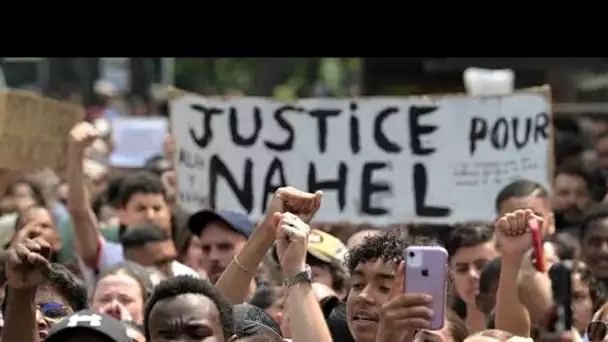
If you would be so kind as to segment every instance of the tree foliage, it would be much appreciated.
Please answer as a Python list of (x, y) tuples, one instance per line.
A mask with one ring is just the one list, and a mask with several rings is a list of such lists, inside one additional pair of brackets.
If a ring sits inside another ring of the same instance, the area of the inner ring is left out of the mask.
[(285, 100), (318, 95), (335, 96), (346, 96), (354, 94), (352, 90), (358, 87), (360, 68), (360, 58), (178, 58), (176, 62), (176, 86), (183, 89), (207, 95), (227, 95), (242, 94), (258, 96), (273, 96)]

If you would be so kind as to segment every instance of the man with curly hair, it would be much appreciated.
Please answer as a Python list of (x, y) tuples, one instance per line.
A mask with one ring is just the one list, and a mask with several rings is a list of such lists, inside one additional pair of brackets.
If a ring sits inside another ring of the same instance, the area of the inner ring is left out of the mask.
[(169, 339), (182, 339), (192, 341), (203, 341), (207, 339), (217, 341), (227, 341), (232, 337), (234, 330), (234, 320), (231, 303), (207, 280), (181, 275), (164, 280), (157, 285), (153, 293), (147, 302), (144, 315), (144, 327), (145, 337), (148, 342), (163, 341)]

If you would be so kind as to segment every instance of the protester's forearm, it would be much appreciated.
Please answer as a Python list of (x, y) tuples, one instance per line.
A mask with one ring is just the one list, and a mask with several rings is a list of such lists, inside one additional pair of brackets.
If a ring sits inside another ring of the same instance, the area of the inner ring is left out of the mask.
[(229, 299), (234, 304), (240, 304), (244, 302), (247, 297), (249, 286), (256, 270), (269, 249), (275, 241), (275, 237), (267, 233), (270, 227), (265, 227), (263, 221), (256, 229), (241, 251), (234, 257), (238, 260), (238, 264), (233, 260), (222, 274), (215, 285), (217, 289)]
[(68, 209), (72, 212), (81, 214), (87, 212), (90, 206), (88, 202), (88, 195), (86, 191), (85, 179), (83, 169), (83, 160), (84, 156), (82, 152), (78, 150), (70, 148), (68, 152), (68, 163), (66, 173), (68, 185)]
[(306, 342), (310, 341), (321, 342), (331, 342), (332, 338), (321, 309), (310, 283), (300, 283), (293, 285), (289, 290), (288, 299), (288, 307), (290, 319), (290, 328), (292, 335), (293, 342)]
[(36, 289), (18, 290), (10, 288), (10, 294), (7, 299), (6, 310), (4, 314), (4, 326), (2, 332), (2, 341), (37, 342), (39, 342), (39, 338), (36, 320), (36, 310), (34, 301)]
[(528, 312), (519, 298), (517, 280), (521, 262), (516, 262), (503, 260), (499, 280), (495, 309), (495, 328), (520, 336), (529, 336), (531, 326)]
[(79, 151), (70, 149), (67, 169), (68, 193), (68, 207), (73, 223), (73, 227), (75, 238), (75, 246), (78, 253), (85, 262), (90, 265), (96, 262), (99, 246), (99, 239), (100, 233), (97, 226), (97, 221), (91, 208), (85, 183), (82, 161), (83, 154)]
[(520, 274), (519, 281), (518, 292), (521, 303), (523, 303), (529, 312), (531, 323), (535, 325), (539, 325), (545, 321), (553, 306), (553, 302), (551, 284), (550, 278), (545, 274), (538, 272), (533, 272), (529, 273)]

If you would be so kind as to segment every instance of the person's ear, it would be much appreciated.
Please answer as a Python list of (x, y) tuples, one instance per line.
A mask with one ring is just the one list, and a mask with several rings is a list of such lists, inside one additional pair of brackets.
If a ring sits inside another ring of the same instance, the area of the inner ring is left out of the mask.
[(235, 335), (232, 335), (228, 340), (228, 342), (234, 342), (239, 338)]

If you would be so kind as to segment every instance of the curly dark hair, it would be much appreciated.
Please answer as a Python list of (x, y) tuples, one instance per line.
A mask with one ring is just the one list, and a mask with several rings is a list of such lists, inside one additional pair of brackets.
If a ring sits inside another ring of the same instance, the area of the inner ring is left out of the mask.
[(579, 274), (582, 282), (583, 282), (588, 286), (591, 299), (593, 303), (593, 312), (595, 312), (601, 308), (606, 302), (608, 298), (607, 297), (606, 289), (603, 284), (600, 280), (596, 278), (587, 265), (587, 264), (582, 261), (575, 261), (573, 269), (573, 274)]
[(183, 275), (173, 277), (162, 281), (155, 287), (154, 291), (148, 300), (146, 304), (144, 315), (144, 329), (146, 340), (150, 341), (150, 331), (149, 322), (151, 311), (160, 300), (176, 297), (183, 294), (199, 294), (208, 298), (217, 306), (224, 332), (224, 336), (229, 337), (234, 334), (234, 328), (233, 307), (229, 300), (216, 289), (208, 280)]
[(436, 240), (423, 236), (409, 237), (405, 234), (399, 231), (388, 231), (388, 232), (376, 235), (366, 237), (360, 245), (349, 251), (346, 264), (349, 271), (352, 273), (359, 264), (368, 262), (379, 258), (385, 261), (390, 261), (399, 262), (403, 260), (403, 252), (409, 245), (440, 245)]

